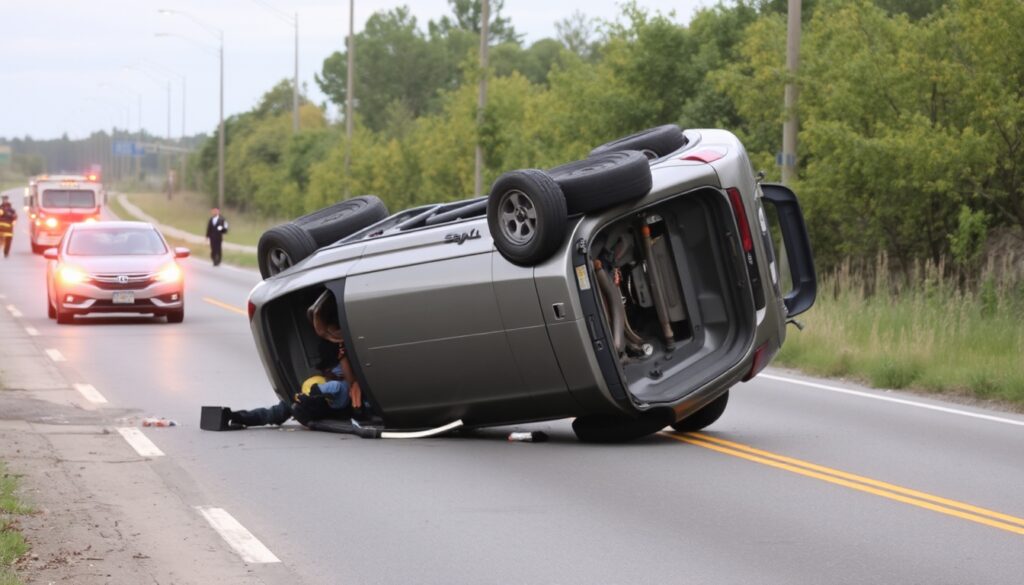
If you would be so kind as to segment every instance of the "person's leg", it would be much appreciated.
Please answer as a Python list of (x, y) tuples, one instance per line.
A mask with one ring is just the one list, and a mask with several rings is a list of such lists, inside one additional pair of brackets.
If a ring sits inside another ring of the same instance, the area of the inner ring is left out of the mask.
[(4, 248), (3, 253), (4, 253), (4, 257), (8, 257), (12, 242), (13, 238), (13, 234), (11, 235), (3, 235), (4, 244)]
[(250, 426), (280, 425), (287, 421), (291, 416), (291, 404), (282, 400), (278, 404), (268, 408), (260, 408), (248, 410), (231, 411), (229, 418), (230, 422)]
[(222, 243), (219, 238), (211, 238), (211, 258), (214, 265), (218, 265), (221, 261)]

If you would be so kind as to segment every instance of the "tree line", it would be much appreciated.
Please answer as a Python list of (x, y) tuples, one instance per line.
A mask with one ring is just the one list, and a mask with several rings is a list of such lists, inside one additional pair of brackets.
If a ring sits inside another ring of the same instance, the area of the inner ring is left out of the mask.
[[(480, 127), (476, 123), (480, 2), (450, 0), (452, 15), (421, 25), (406, 6), (375, 12), (356, 36), (355, 132), (347, 141), (344, 122), (328, 120), (325, 104), (301, 103), (301, 133), (291, 133), (289, 81), (272, 87), (253, 109), (226, 121), (226, 202), (272, 217), (293, 217), (360, 193), (379, 194), (392, 211), (413, 205), (473, 197), (474, 146), (479, 139), (486, 155), (485, 183), (514, 168), (548, 168), (583, 156), (597, 144), (655, 125), (673, 122), (689, 128), (722, 127), (742, 138), (757, 169), (777, 180), (785, 84), (786, 0), (743, 0), (701, 9), (683, 26), (674, 17), (627, 4), (613, 21), (595, 21), (578, 12), (557, 23), (558, 36), (526, 44), (494, 1), (488, 101)], [(798, 193), (801, 197), (819, 264), (826, 269), (848, 258), (886, 254), (905, 270), (918, 261), (951, 258), (965, 266), (976, 264), (988, 233), (997, 228), (1020, 236), (1024, 221), (1024, 8), (1020, 0), (804, 0), (800, 75)], [(347, 55), (340, 52), (328, 56), (314, 81), (343, 114)], [(215, 135), (201, 146), (190, 166), (211, 194), (216, 192), (216, 139)]]

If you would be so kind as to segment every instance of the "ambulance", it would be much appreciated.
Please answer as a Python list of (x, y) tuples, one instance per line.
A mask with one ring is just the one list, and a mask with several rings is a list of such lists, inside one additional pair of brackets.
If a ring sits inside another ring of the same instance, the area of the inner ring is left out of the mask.
[(104, 193), (103, 187), (95, 173), (86, 175), (42, 175), (31, 178), (27, 189), (25, 205), (29, 214), (30, 238), (33, 253), (40, 254), (46, 249), (57, 246), (69, 225), (73, 223), (99, 220)]

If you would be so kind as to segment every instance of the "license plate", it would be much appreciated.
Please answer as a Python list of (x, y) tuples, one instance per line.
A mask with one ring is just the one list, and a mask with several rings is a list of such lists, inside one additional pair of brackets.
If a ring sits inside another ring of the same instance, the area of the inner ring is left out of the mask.
[(134, 304), (134, 291), (114, 291), (112, 299), (113, 304)]

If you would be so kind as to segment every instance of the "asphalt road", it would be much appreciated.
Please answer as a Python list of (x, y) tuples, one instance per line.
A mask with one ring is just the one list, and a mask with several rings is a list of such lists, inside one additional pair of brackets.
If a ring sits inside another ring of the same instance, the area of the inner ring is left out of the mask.
[[(275, 402), (254, 349), (243, 307), (256, 273), (209, 265), (202, 249), (186, 262), (186, 321), (179, 326), (148, 318), (88, 318), (63, 327), (45, 317), (44, 260), (30, 254), (26, 234), (20, 228), (10, 258), (0, 261), (0, 305), (14, 307), (40, 347), (59, 350), (80, 382), (93, 385), (116, 408), (178, 420), (180, 427), (143, 430), (174, 464), (164, 468), (169, 489), (186, 482), (211, 504), (225, 508), (306, 583), (582, 583), (780, 583), (1018, 584), (1024, 572), (1024, 417), (899, 393), (868, 390), (847, 384), (799, 377), (775, 370), (734, 389), (726, 414), (703, 434), (677, 436), (666, 432), (625, 446), (596, 446), (577, 443), (566, 420), (515, 428), (545, 429), (553, 440), (536, 444), (506, 442), (510, 428), (484, 430), (471, 436), (417, 440), (368, 440), (306, 431), (297, 426), (226, 433), (201, 432), (197, 427), (201, 404), (253, 407)], [(791, 380), (854, 390), (848, 393), (795, 383)]]

